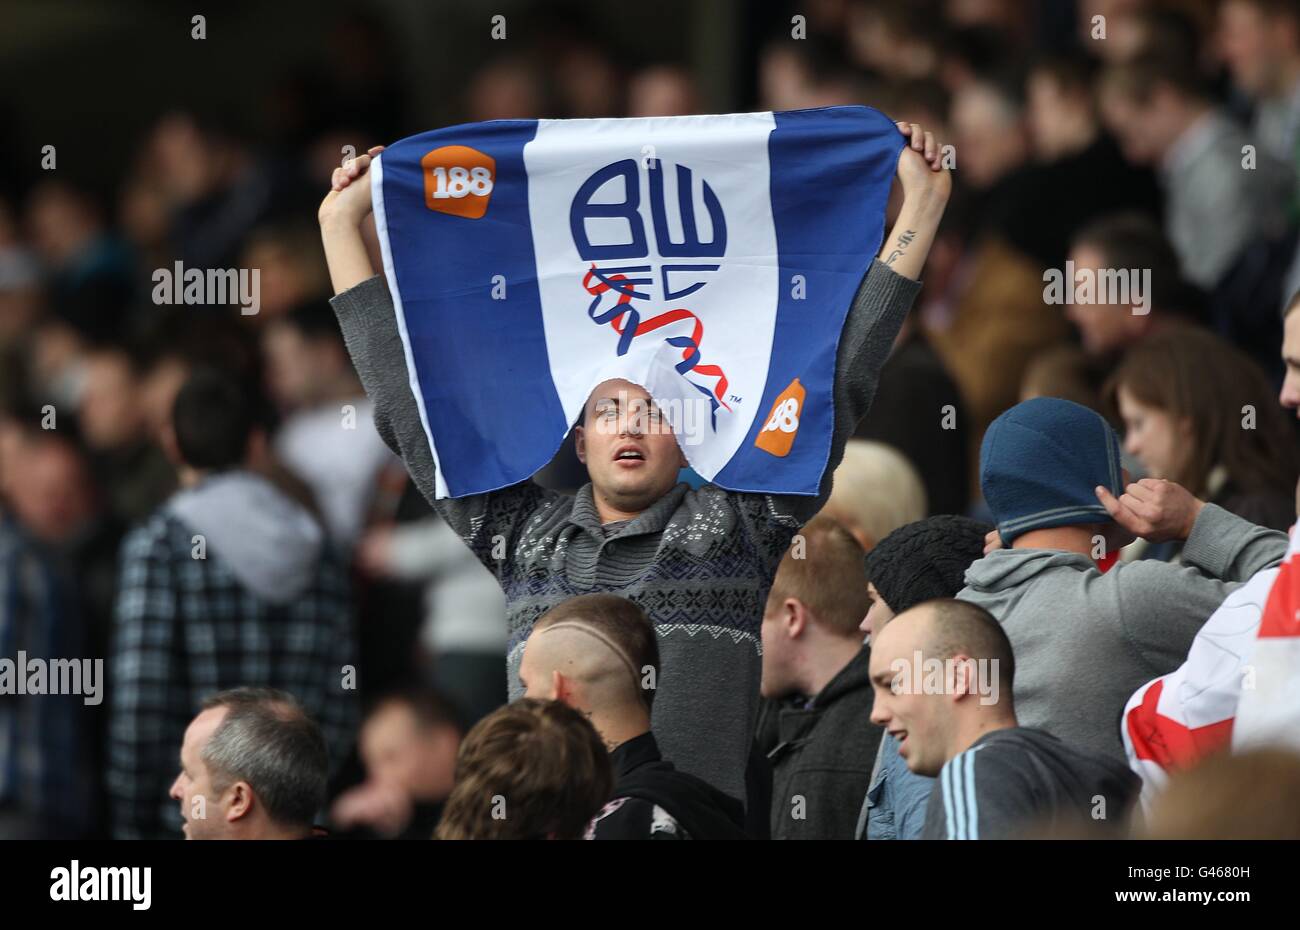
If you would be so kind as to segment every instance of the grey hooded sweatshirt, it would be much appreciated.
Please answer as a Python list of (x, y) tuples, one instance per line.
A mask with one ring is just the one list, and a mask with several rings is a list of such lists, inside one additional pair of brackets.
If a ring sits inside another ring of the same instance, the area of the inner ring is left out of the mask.
[(1215, 505), (1206, 504), (1184, 546), (1181, 566), (1152, 560), (1117, 564), (1103, 574), (1085, 554), (1043, 549), (999, 549), (972, 564), (965, 574), (966, 586), (957, 596), (985, 608), (1001, 622), (1015, 652), (1014, 703), (1020, 725), (1045, 730), (1072, 746), (1126, 760), (1119, 728), (1123, 707), (1136, 689), (1156, 677), (1169, 673), (1185, 661), (1194, 635), (1229, 593), (1257, 572), (1280, 564), (1287, 549), (1287, 535), (1251, 524)]
[(215, 474), (196, 487), (178, 492), (168, 503), (168, 510), (205, 539), (206, 545), (246, 589), (273, 605), (284, 605), (299, 597), (315, 579), (325, 541), (323, 531), (313, 518), (301, 507), (261, 476), (244, 470)]

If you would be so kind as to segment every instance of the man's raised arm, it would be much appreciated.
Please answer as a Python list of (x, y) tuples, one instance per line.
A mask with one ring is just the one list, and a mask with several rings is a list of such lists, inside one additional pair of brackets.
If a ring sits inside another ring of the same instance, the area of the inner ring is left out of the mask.
[(436, 468), (409, 379), (404, 348), (397, 323), (395, 307), (383, 276), (376, 274), (361, 229), (371, 210), (369, 163), (383, 148), (379, 146), (334, 171), (331, 188), (318, 212), (325, 254), (336, 296), (331, 299), (351, 358), (368, 396), (374, 404), (376, 430), (387, 445), (401, 457), (418, 489), (488, 568), (497, 576), (507, 560), (501, 559), (500, 541), (510, 550), (527, 517), (556, 495), (529, 481), (499, 491), (454, 499), (436, 500)]
[(897, 173), (904, 200), (896, 221), (856, 293), (839, 341), (834, 388), (835, 424), (827, 464), (817, 496), (769, 495), (768, 511), (782, 522), (802, 526), (820, 510), (830, 493), (833, 473), (840, 462), (847, 442), (870, 407), (883, 366), (915, 296), (920, 291), (920, 276), (951, 192), (951, 174), (942, 167), (940, 149), (932, 134), (918, 125), (899, 122), (898, 128), (910, 141), (900, 152)]

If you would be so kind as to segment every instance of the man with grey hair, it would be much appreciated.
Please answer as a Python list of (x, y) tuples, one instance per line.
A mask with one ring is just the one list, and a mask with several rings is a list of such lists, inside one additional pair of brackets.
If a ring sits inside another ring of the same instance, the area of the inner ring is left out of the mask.
[(203, 702), (203, 708), (186, 730), (180, 755), (181, 769), (168, 795), (179, 803), (186, 839), (303, 839), (311, 837), (314, 815), (326, 802), (328, 759), (325, 741), (317, 724), (308, 717), (294, 697), (286, 692), (265, 688), (238, 688), (217, 693)]

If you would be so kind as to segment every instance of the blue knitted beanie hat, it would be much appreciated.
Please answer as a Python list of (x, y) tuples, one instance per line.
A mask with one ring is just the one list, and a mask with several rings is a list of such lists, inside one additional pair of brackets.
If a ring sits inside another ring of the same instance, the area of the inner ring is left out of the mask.
[(1061, 399), (1041, 397), (1025, 401), (1002, 413), (987, 429), (981, 447), (981, 487), (1005, 546), (1010, 546), (1016, 537), (1032, 530), (1071, 525), (1110, 522), (1110, 517), (1093, 490), (1101, 484), (1118, 497), (1123, 492), (1119, 438), (1106, 420), (1097, 413), (1077, 403)]

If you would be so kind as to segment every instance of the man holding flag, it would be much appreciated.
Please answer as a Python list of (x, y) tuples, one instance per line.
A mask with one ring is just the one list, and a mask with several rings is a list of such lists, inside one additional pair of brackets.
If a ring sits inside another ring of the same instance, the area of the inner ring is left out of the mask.
[[(338, 169), (318, 215), (336, 297), (332, 300), (360, 378), (374, 404), (379, 435), (402, 457), (418, 487), (501, 584), (507, 596), (511, 647), (507, 662), (511, 697), (521, 694), (517, 665), (534, 619), (568, 597), (595, 592), (619, 593), (641, 606), (655, 623), (661, 654), (660, 678), (641, 682), (657, 689), (653, 725), (667, 759), (743, 801), (745, 772), (759, 700), (761, 669), (759, 627), (774, 574), (795, 533), (822, 507), (846, 441), (871, 403), (881, 366), (918, 289), (918, 280), (952, 187), (934, 138), (917, 125), (899, 123), (896, 175), (904, 199), (894, 227), (858, 286), (840, 332), (826, 397), (779, 397), (746, 435), (752, 437), (772, 422), (800, 431), (799, 416), (826, 416), (828, 444), (815, 493), (725, 490), (716, 482), (693, 490), (677, 478), (686, 461), (679, 443), (680, 422), (666, 430), (651, 392), (628, 378), (606, 378), (590, 387), (576, 432), (577, 450), (592, 480), (572, 497), (546, 490), (529, 480), (466, 494), (475, 478), (444, 474), (456, 436), (437, 428), (426, 348), (421, 349), (410, 274), (389, 260), (400, 250), (394, 206), (384, 201), (382, 181), (375, 180), (374, 210), (386, 208), (388, 225), (381, 232), (388, 280), (376, 274), (360, 228), (372, 210), (372, 181), (381, 166), (394, 179), (400, 163), (375, 162), (379, 147)], [(703, 353), (698, 325), (693, 335), (662, 339), (684, 351), (677, 370), (706, 375), (717, 366), (688, 365)], [(625, 312), (578, 320), (587, 327), (610, 318), (622, 355), (630, 335), (641, 335), (629, 302)], [(761, 438), (743, 448), (765, 450), (762, 462), (777, 489), (789, 444), (775, 449)], [(588, 295), (610, 287), (627, 298), (641, 296), (592, 264), (593, 275), (579, 275)], [(593, 184), (586, 199), (588, 216), (628, 216), (622, 205), (599, 201)], [(513, 401), (524, 422), (542, 401), (522, 388)], [(703, 189), (718, 239), (717, 199), (706, 181)], [(717, 389), (712, 406), (740, 401), (739, 393)], [(751, 205), (733, 198), (726, 208), (748, 216)], [(750, 198), (777, 197), (775, 176), (771, 192), (753, 188)], [(437, 198), (448, 172), (425, 186)], [(698, 236), (694, 223), (682, 219), (684, 237)], [(693, 189), (678, 187), (684, 214)], [(783, 350), (779, 338), (770, 348), (774, 367)], [(761, 486), (767, 479), (747, 477), (730, 482)], [(655, 215), (659, 244), (670, 237)], [(690, 184), (690, 172), (679, 167), (679, 185)], [(709, 395), (708, 381), (687, 385)], [(549, 245), (537, 240), (529, 245), (540, 253)], [(548, 286), (545, 273), (537, 271), (538, 287)]]

